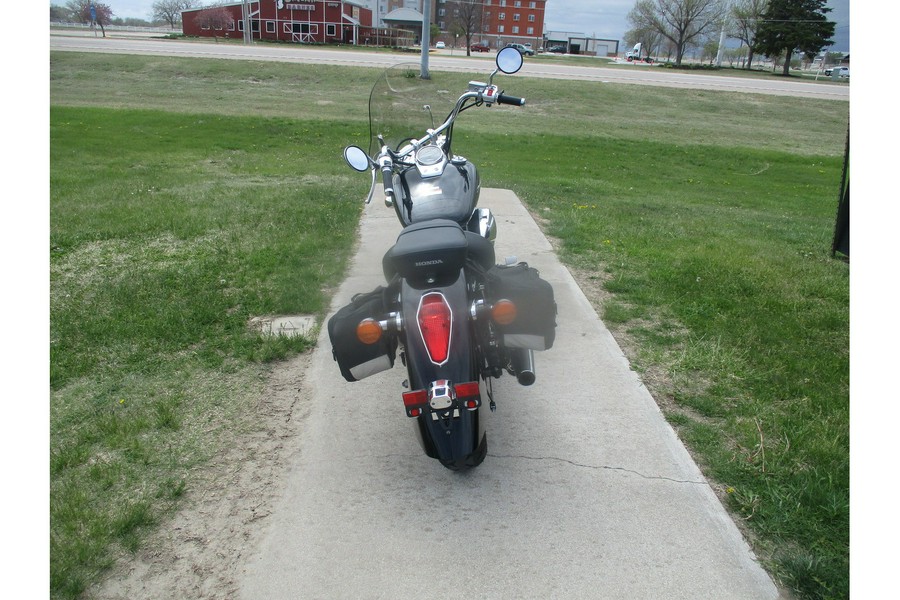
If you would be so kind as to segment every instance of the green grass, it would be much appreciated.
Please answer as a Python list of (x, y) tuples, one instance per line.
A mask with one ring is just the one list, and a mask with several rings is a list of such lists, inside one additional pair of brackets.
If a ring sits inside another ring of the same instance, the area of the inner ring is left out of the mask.
[(262, 362), (310, 348), (311, 339), (267, 339), (251, 333), (246, 324), (253, 315), (324, 313), (329, 303), (328, 289), (338, 283), (353, 243), (364, 184), (340, 166), (340, 139), (352, 138), (354, 128), (337, 128), (335, 138), (326, 136), (320, 123), (145, 111), (54, 106), (51, 111), (51, 364), (51, 587), (55, 597), (74, 597), (109, 564), (117, 549), (134, 550), (142, 534), (172, 508), (192, 482), (192, 472), (242, 432), (253, 427), (253, 405), (261, 388)]
[[(342, 166), (340, 147), (365, 141), (367, 91), (378, 71), (366, 69), (149, 57), (54, 53), (51, 57), (51, 588), (54, 598), (76, 598), (121, 552), (128, 553), (191, 489), (195, 472), (229, 440), (254, 427), (252, 405), (268, 360), (304, 350), (306, 342), (267, 341), (246, 331), (251, 315), (287, 312), (323, 313), (350, 251), (366, 181)], [(848, 113), (846, 102), (504, 77), (501, 86), (528, 99), (528, 107), (470, 111), (458, 127), (455, 149), (480, 164), (485, 185), (513, 188), (560, 243), (562, 257), (578, 274), (601, 281), (612, 298), (600, 306), (604, 319), (628, 345), (632, 362), (646, 377), (663, 409), (749, 535), (771, 573), (801, 598), (840, 598), (849, 595), (849, 266), (829, 256)], [(432, 73), (451, 89), (463, 89), (469, 75)]]
[[(547, 223), (547, 232), (562, 241), (563, 258), (582, 272), (600, 274), (613, 298), (603, 306), (603, 319), (637, 342), (633, 363), (639, 370), (653, 369), (666, 375), (652, 390), (708, 475), (725, 490), (731, 507), (757, 535), (759, 551), (779, 578), (809, 598), (845, 597), (849, 592), (849, 268), (829, 255), (841, 162), (837, 157), (813, 157), (738, 149), (703, 147), (678, 148), (654, 142), (618, 142), (615, 157), (597, 146), (544, 136), (540, 146), (551, 156), (573, 151), (579, 161), (560, 165), (551, 173), (532, 170), (493, 182), (513, 187)], [(635, 164), (646, 151), (656, 158), (651, 168)], [(510, 152), (510, 160), (525, 160), (524, 152)]]

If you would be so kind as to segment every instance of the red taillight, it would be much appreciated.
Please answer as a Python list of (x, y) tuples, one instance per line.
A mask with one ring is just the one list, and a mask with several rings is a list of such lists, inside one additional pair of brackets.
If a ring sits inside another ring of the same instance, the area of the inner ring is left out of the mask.
[(425, 346), (431, 360), (436, 364), (442, 364), (447, 361), (449, 354), (452, 316), (450, 308), (442, 294), (436, 293), (429, 293), (422, 297), (418, 313), (418, 322)]
[(424, 390), (420, 390), (416, 391), (403, 393), (402, 396), (408, 417), (417, 417), (422, 414), (427, 400), (427, 392)]

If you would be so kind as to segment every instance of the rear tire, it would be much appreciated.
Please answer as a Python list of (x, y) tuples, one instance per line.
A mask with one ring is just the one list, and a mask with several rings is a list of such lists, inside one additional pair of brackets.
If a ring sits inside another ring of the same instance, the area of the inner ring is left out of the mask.
[(462, 459), (454, 460), (446, 460), (440, 459), (441, 464), (446, 468), (455, 471), (462, 471), (479, 466), (485, 459), (487, 452), (487, 440), (485, 433), (479, 445), (473, 453)]

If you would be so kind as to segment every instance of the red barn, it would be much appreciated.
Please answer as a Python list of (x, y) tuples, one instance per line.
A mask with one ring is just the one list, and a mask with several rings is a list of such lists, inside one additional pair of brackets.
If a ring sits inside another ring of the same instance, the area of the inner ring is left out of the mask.
[[(248, 3), (252, 39), (306, 43), (338, 43), (357, 44), (370, 34), (372, 23), (372, 10), (346, 0), (257, 0)], [(226, 37), (243, 38), (244, 26), (243, 12), (245, 5), (239, 2), (220, 6), (232, 17), (231, 22), (223, 23), (201, 17), (201, 13), (221, 7), (206, 7), (182, 11), (183, 34), (189, 36)]]

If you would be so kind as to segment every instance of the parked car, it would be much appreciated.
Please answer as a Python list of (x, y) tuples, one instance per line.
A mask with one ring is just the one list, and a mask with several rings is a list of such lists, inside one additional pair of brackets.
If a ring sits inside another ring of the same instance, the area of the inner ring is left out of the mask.
[(824, 74), (829, 77), (833, 76), (835, 70), (837, 70), (839, 78), (844, 79), (849, 79), (850, 76), (849, 71), (849, 67), (833, 67), (825, 69)]
[(534, 56), (535, 52), (531, 47), (526, 46), (522, 44), (514, 43), (508, 43), (506, 47), (513, 47), (519, 50), (523, 55), (530, 56)]
[(438, 41), (435, 46), (437, 50), (438, 49), (445, 49), (446, 46), (444, 41)]
[(562, 45), (557, 45), (549, 48), (545, 51), (552, 53), (558, 53), (563, 54), (567, 53), (567, 49), (566, 46)]
[(481, 43), (477, 43), (470, 46), (470, 50), (473, 52), (490, 52), (490, 47), (486, 44)]

